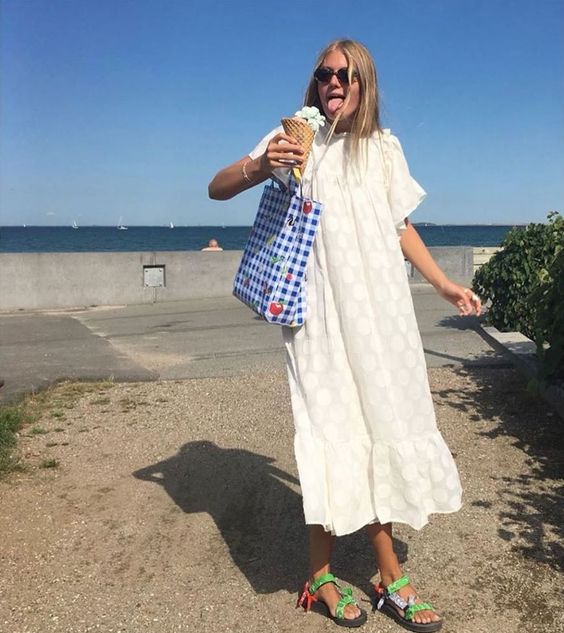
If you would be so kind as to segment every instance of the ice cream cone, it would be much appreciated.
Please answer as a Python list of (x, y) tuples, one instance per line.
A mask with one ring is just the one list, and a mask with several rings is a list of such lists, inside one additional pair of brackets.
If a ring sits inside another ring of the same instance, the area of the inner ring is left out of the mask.
[(297, 117), (286, 117), (281, 120), (285, 133), (295, 138), (297, 142), (304, 150), (303, 161), (301, 167), (294, 167), (293, 172), (298, 181), (300, 179), (310, 154), (315, 132), (310, 126), (305, 119)]

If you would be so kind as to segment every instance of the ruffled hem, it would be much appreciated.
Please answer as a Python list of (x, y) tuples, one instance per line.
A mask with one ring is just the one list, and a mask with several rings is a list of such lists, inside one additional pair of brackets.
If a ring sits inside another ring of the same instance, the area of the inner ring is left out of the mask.
[(404, 523), (418, 530), (427, 525), (430, 514), (455, 512), (461, 508), (461, 487), (455, 462), (438, 430), (416, 438), (389, 444), (382, 443), (374, 444), (368, 436), (358, 436), (337, 444), (301, 432), (295, 435), (295, 451), (301, 483), (306, 524), (322, 525), (324, 529), (338, 536), (349, 534), (373, 522), (387, 523), (392, 522)]
[(419, 525), (414, 525), (406, 521), (400, 516), (392, 516), (386, 521), (381, 521), (378, 517), (374, 517), (370, 520), (366, 521), (354, 528), (344, 532), (337, 532), (332, 524), (324, 524), (314, 521), (310, 522), (306, 520), (306, 525), (322, 525), (322, 526), (326, 532), (330, 532), (334, 536), (345, 536), (353, 533), (368, 525), (376, 523), (398, 523), (408, 525), (414, 529), (419, 530), (426, 526), (429, 522), (428, 518), (433, 514), (450, 514), (459, 511), (462, 507), (462, 502), (460, 502), (458, 506), (452, 509), (446, 510), (434, 510), (429, 513), (425, 521)]

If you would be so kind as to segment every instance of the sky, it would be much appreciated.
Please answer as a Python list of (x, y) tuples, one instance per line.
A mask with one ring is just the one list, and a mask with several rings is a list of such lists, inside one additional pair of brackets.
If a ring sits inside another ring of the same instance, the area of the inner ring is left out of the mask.
[(342, 37), (358, 39), (370, 49), (378, 70), (384, 125), (400, 138), (413, 175), (429, 193), (411, 220), (450, 224), (543, 222), (549, 210), (563, 211), (564, 187), (564, 0), (310, 0), (306, 2), (183, 0), (0, 0), (0, 224), (5, 225), (91, 225), (160, 225), (251, 225), (260, 195), (260, 185), (228, 201), (209, 201), (206, 187), (217, 171), (248, 154), (263, 136), (299, 108), (318, 52), (331, 40)]

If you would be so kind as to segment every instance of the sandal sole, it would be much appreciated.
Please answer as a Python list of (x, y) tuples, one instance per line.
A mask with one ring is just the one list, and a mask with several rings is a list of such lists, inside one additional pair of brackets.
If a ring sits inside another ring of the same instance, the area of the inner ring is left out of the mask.
[(442, 620), (428, 623), (418, 623), (407, 620), (399, 614), (396, 608), (386, 603), (385, 602), (379, 610), (385, 615), (391, 618), (401, 626), (407, 630), (417, 633), (432, 633), (441, 629), (443, 624)]
[(367, 619), (367, 614), (364, 609), (360, 609), (361, 613), (358, 617), (354, 619), (342, 618), (338, 618), (332, 615), (328, 607), (325, 603), (320, 600), (315, 604), (319, 604), (324, 610), (324, 615), (333, 621), (336, 625), (341, 626), (347, 628), (356, 628), (361, 626), (366, 623)]

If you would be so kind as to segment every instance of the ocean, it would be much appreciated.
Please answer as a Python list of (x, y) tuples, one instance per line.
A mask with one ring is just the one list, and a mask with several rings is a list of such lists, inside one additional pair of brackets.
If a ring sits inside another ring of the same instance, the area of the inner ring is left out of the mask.
[[(129, 226), (127, 230), (119, 230), (115, 227), (87, 226), (77, 228), (63, 227), (25, 226), (27, 227), (0, 227), (0, 252), (103, 252), (136, 251), (195, 251), (205, 247), (210, 238), (216, 239), (224, 250), (242, 250), (245, 245), (251, 226), (181, 226), (172, 228), (160, 226)], [(427, 246), (498, 246), (512, 226), (490, 225), (420, 225), (416, 227)]]

